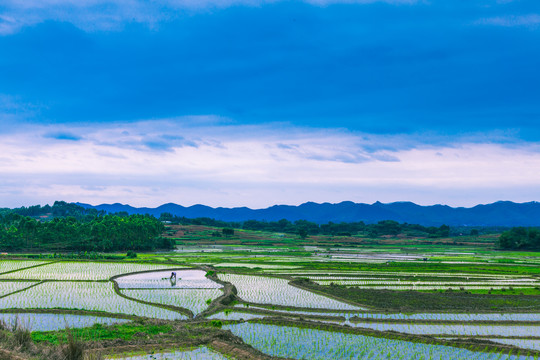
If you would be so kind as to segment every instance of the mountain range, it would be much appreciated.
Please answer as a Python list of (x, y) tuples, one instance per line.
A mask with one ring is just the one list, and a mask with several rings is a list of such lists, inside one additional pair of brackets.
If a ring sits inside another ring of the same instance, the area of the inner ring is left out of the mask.
[(158, 217), (163, 213), (170, 213), (177, 216), (191, 218), (206, 217), (224, 221), (236, 221), (257, 220), (276, 221), (282, 219), (286, 219), (290, 221), (301, 220), (306, 220), (318, 223), (363, 221), (367, 223), (373, 223), (383, 220), (392, 220), (427, 226), (439, 226), (443, 224), (454, 226), (536, 226), (540, 225), (540, 202), (515, 203), (508, 201), (501, 201), (490, 204), (478, 205), (469, 208), (440, 205), (423, 206), (410, 202), (397, 202), (384, 204), (379, 202), (368, 204), (345, 201), (338, 203), (320, 203), (308, 202), (297, 206), (289, 205), (276, 205), (262, 209), (252, 209), (245, 207), (225, 208), (221, 207), (215, 208), (203, 205), (195, 205), (187, 207), (172, 203), (164, 204), (155, 208), (143, 207), (139, 208), (117, 203), (113, 204), (103, 204), (95, 206), (81, 203), (75, 204), (88, 208), (93, 208), (111, 213), (124, 212), (131, 214), (149, 214)]

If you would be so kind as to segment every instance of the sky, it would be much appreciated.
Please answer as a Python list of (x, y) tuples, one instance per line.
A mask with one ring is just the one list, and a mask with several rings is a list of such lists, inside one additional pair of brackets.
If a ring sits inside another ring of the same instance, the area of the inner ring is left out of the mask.
[(362, 203), (408, 201), (424, 205), (441, 204), (466, 207), (503, 200), (523, 202), (540, 200), (540, 3), (536, 0), (298, 0), (165, 0), (160, 2), (133, 0), (3, 0), (0, 4), (0, 208), (50, 203), (60, 200), (95, 204), (118, 202), (153, 207), (170, 201), (183, 205), (203, 204), (211, 206), (262, 208), (276, 204), (353, 201)]

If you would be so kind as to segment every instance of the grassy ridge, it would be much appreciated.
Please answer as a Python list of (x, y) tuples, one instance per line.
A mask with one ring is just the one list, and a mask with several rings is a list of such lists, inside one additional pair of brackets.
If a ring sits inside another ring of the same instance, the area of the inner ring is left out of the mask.
[(382, 310), (408, 312), (413, 311), (496, 312), (504, 311), (513, 312), (525, 311), (530, 312), (540, 312), (540, 295), (501, 295), (475, 294), (459, 291), (428, 292), (363, 289), (338, 285), (328, 286), (319, 285), (309, 281), (296, 280), (292, 283), (305, 289), (329, 295), (372, 308)]

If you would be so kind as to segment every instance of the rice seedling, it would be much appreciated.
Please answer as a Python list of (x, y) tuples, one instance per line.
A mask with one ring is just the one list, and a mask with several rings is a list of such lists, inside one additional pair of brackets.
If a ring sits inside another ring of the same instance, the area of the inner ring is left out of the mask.
[(7, 324), (12, 324), (18, 319), (24, 324), (28, 324), (33, 331), (52, 331), (64, 329), (66, 325), (72, 328), (80, 328), (92, 326), (93, 324), (97, 323), (105, 325), (128, 322), (130, 320), (123, 319), (93, 316), (66, 314), (29, 313), (0, 313), (0, 321), (3, 321)]
[(0, 274), (7, 272), (18, 270), (30, 267), (47, 263), (46, 261), (39, 261), (19, 260), (4, 260), (0, 261)]
[(15, 282), (5, 281), (0, 281), (0, 297), (5, 296), (9, 294), (29, 287), (36, 284), (38, 282), (19, 281)]
[(0, 299), (0, 308), (5, 309), (51, 309), (55, 308), (70, 309), (78, 309), (150, 317), (165, 319), (185, 319), (186, 317), (178, 313), (164, 309), (131, 301), (117, 295), (114, 291), (112, 283), (80, 282), (46, 282), (22, 292), (16, 293)]
[(362, 308), (345, 303), (320, 295), (288, 285), (288, 280), (276, 278), (230, 274), (219, 274), (219, 278), (223, 281), (230, 282), (237, 287), (239, 297), (246, 301), (254, 303), (279, 305), (284, 306), (328, 309), (345, 310), (361, 310)]
[(234, 308), (242, 309), (243, 313), (255, 310), (269, 312), (268, 316), (278, 316), (284, 316), (288, 315), (295, 316), (299, 315), (310, 316), (315, 316), (338, 317), (347, 319), (347, 324), (353, 326), (348, 320), (354, 317), (354, 322), (360, 322), (364, 319), (375, 320), (395, 320), (399, 321), (403, 320), (436, 321), (471, 322), (481, 321), (512, 322), (540, 322), (540, 313), (411, 313), (413, 314), (397, 313), (365, 312), (357, 311), (319, 311), (296, 310), (286, 309), (272, 310), (266, 307), (243, 304), (235, 304)]
[(384, 319), (407, 320), (427, 320), (450, 321), (493, 321), (540, 322), (540, 313), (418, 313), (414, 314), (394, 313), (372, 313), (363, 312), (359, 313), (346, 313), (341, 316), (350, 317), (350, 315), (356, 316), (361, 319)]
[(514, 339), (492, 338), (487, 338), (486, 340), (502, 344), (513, 345), (523, 349), (528, 349), (533, 350), (540, 351), (540, 340), (524, 339)]
[(58, 262), (50, 264), (1, 275), (0, 278), (8, 279), (29, 280), (57, 280), (86, 281), (107, 280), (113, 276), (128, 273), (141, 271), (156, 270), (171, 268), (177, 268), (180, 266), (125, 263), (91, 262)]
[(519, 337), (526, 337), (532, 334), (540, 334), (540, 326), (534, 325), (498, 325), (468, 324), (425, 324), (403, 323), (392, 323), (361, 322), (349, 324), (355, 327), (369, 328), (380, 331), (394, 331), (411, 334), (445, 336), (449, 335), (482, 337), (489, 336), (506, 336), (509, 334)]
[(270, 315), (265, 315), (249, 313), (242, 312), (228, 311), (224, 311), (222, 312), (216, 313), (208, 317), (208, 319), (232, 320), (247, 320), (259, 318), (265, 318), (263, 317), (268, 316)]
[(157, 352), (153, 351), (149, 354), (129, 355), (123, 354), (110, 356), (105, 359), (141, 360), (204, 360), (225, 360), (228, 358), (221, 354), (211, 350), (204, 346), (196, 349), (188, 349), (164, 352)]
[[(314, 315), (329, 316), (344, 317), (348, 318), (363, 313), (359, 312), (345, 312), (337, 310), (309, 310), (303, 310), (281, 309), (277, 310), (273, 309), (275, 312), (279, 312), (280, 314), (303, 315)], [(271, 311), (268, 307), (256, 306), (252, 305), (248, 306), (248, 304), (242, 303), (240, 304), (236, 304), (232, 307), (243, 309)]]
[(123, 289), (122, 293), (130, 297), (154, 303), (170, 305), (181, 307), (191, 310), (195, 316), (196, 315), (205, 310), (208, 306), (207, 300), (212, 300), (222, 295), (221, 290), (217, 289), (149, 289), (139, 289), (129, 290)]
[(235, 335), (239, 336), (247, 343), (266, 354), (297, 359), (422, 359), (442, 360), (463, 359), (505, 359), (533, 359), (532, 357), (509, 355), (498, 353), (475, 352), (465, 349), (446, 346), (418, 343), (359, 335), (313, 329), (250, 323), (223, 325), (224, 329), (231, 330)]
[(171, 276), (171, 271), (160, 271), (138, 274), (122, 276), (115, 279), (121, 289), (161, 289), (165, 288), (184, 289), (217, 289), (223, 286), (205, 277), (206, 272), (201, 270), (182, 270), (180, 271), (176, 271), (176, 278), (172, 279)]

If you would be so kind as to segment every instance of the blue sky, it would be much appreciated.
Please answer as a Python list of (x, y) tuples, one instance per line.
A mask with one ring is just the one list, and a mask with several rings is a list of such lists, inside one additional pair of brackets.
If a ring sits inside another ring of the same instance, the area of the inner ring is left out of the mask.
[(185, 204), (263, 207), (277, 203), (296, 204), (307, 201), (387, 202), (408, 200), (423, 204), (444, 203), (461, 207), (500, 200), (528, 201), (539, 200), (540, 138), (540, 4), (536, 1), (428, 1), (324, 0), (302, 1), (212, 0), (172, 0), (163, 2), (86, 0), (6, 1), (0, 3), (0, 192), (1, 206), (16, 206), (55, 201), (118, 202), (152, 206), (170, 201)]

